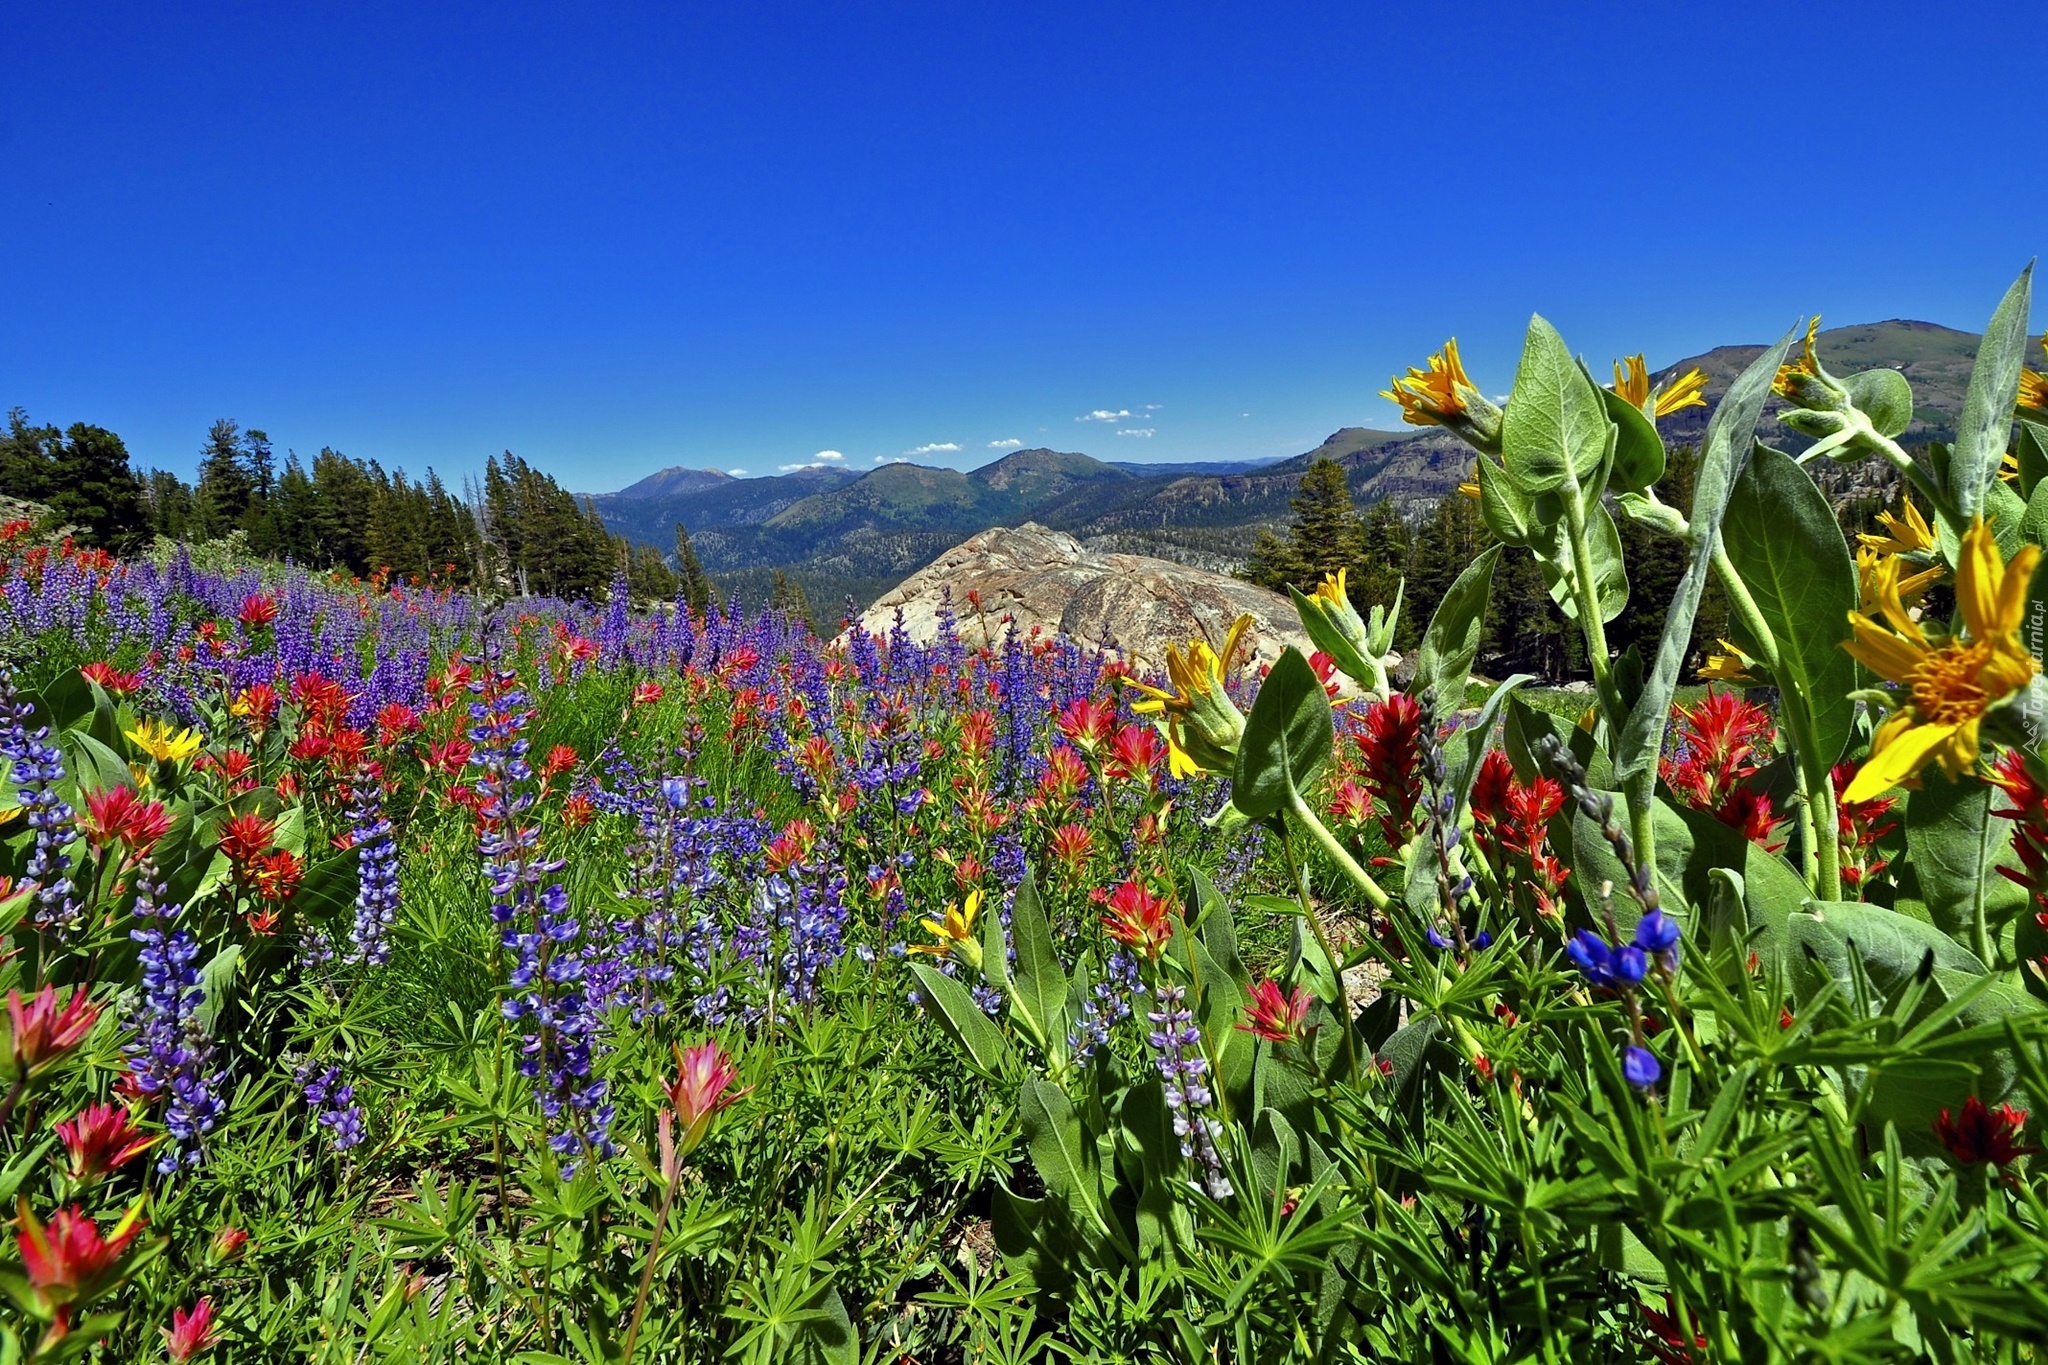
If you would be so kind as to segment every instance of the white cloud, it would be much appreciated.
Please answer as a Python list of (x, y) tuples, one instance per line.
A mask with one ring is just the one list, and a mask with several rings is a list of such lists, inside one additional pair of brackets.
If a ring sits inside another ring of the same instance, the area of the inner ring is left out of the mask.
[(1118, 430), (1115, 434), (1120, 437), (1126, 437), (1149, 438), (1155, 435), (1155, 428), (1131, 428)]
[(879, 465), (884, 464), (905, 463), (909, 462), (904, 456), (877, 455), (872, 458), (874, 463)]
[(959, 453), (963, 448), (960, 444), (952, 442), (935, 442), (925, 444), (904, 452), (906, 456), (913, 457), (938, 454)]
[(825, 462), (812, 461), (779, 465), (778, 472), (793, 472), (811, 469), (833, 467)]
[(1156, 411), (1161, 409), (1164, 405), (1155, 403), (1149, 403), (1142, 406), (1147, 411)]
[(1078, 422), (1092, 421), (1103, 422), (1111, 422), (1131, 417), (1132, 413), (1128, 410), (1120, 410), (1096, 409), (1087, 414), (1073, 419)]
[(742, 477), (746, 475), (748, 471), (742, 468), (733, 468), (726, 471), (730, 476), (737, 477)]
[(1020, 448), (1024, 443), (1018, 438), (1004, 438), (987, 442), (987, 448), (994, 449)]
[(839, 461), (845, 458), (842, 452), (828, 449), (817, 452), (813, 457), (813, 461)]

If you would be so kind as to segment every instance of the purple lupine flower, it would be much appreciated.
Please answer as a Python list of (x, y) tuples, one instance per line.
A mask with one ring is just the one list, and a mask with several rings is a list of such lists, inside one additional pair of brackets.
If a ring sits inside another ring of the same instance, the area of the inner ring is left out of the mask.
[(133, 1083), (146, 1102), (165, 1104), (163, 1119), (171, 1140), (160, 1155), (156, 1168), (165, 1175), (203, 1161), (203, 1140), (225, 1111), (216, 1091), (226, 1077), (214, 1068), (214, 1046), (197, 1017), (204, 995), (197, 966), (198, 944), (184, 929), (173, 927), (183, 907), (163, 904), (164, 889), (152, 860), (145, 860), (137, 871), (133, 913), (139, 924), (129, 935), (139, 944), (140, 992), (137, 1013), (129, 1022), (137, 1035), (125, 1050)]
[(33, 717), (33, 706), (19, 698), (11, 678), (0, 674), (0, 757), (10, 761), (12, 780), (34, 836), (30, 855), (24, 870), (24, 880), (35, 887), (36, 908), (30, 918), (37, 929), (61, 935), (75, 927), (81, 910), (70, 878), (71, 860), (65, 846), (72, 840), (75, 811), (58, 795), (57, 786), (66, 776), (61, 751), (49, 741), (50, 731), (46, 725), (30, 733), (26, 722)]
[(1215, 1100), (1205, 1080), (1208, 1064), (1202, 1052), (1200, 1032), (1185, 1005), (1185, 988), (1171, 984), (1161, 986), (1155, 994), (1160, 1008), (1146, 1015), (1156, 1028), (1146, 1037), (1165, 1085), (1165, 1099), (1184, 1158), (1196, 1164), (1211, 1198), (1229, 1198), (1233, 1190), (1224, 1172), (1217, 1145), (1222, 1126), (1207, 1112)]
[(386, 965), (390, 958), (389, 932), (394, 924), (399, 904), (399, 852), (391, 823), (386, 814), (380, 788), (375, 781), (364, 775), (356, 784), (348, 810), (352, 841), (358, 855), (359, 887), (351, 940), (352, 960), (374, 966)]
[(352, 1087), (343, 1081), (341, 1069), (336, 1065), (319, 1072), (315, 1063), (309, 1062), (298, 1068), (295, 1079), (301, 1087), (307, 1105), (314, 1113), (317, 1125), (327, 1132), (330, 1145), (335, 1152), (344, 1152), (361, 1143), (366, 1136), (364, 1110), (355, 1100)]

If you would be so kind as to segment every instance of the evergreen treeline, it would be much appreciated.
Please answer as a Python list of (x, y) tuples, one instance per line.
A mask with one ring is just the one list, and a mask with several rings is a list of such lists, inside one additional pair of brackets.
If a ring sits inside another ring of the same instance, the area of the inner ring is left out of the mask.
[[(1350, 596), (1361, 613), (1393, 601), (1396, 587), (1406, 579), (1396, 647), (1412, 652), (1432, 614), (1461, 571), (1494, 542), (1474, 499), (1454, 490), (1442, 495), (1423, 524), (1410, 528), (1390, 502), (1381, 501), (1362, 517), (1356, 510), (1342, 465), (1319, 458), (1303, 476), (1286, 535), (1263, 531), (1242, 576), (1279, 592), (1291, 585), (1306, 592), (1339, 568), (1347, 569)], [(1587, 675), (1582, 638), (1552, 598), (1533, 554), (1510, 546), (1494, 579), (1481, 660), (1497, 675), (1526, 671), (1554, 681)], [(1680, 543), (1623, 519), (1618, 522), (1631, 579), (1628, 606), (1607, 632), (1615, 649), (1653, 653), (1663, 628), (1666, 607), (1684, 570), (1687, 552)], [(1673, 451), (1657, 493), (1667, 504), (1689, 507), (1697, 461), (1690, 449)], [(1717, 584), (1711, 584), (1694, 624), (1694, 665), (1726, 630), (1726, 607)]]
[(381, 574), (448, 585), (571, 598), (603, 596), (621, 572), (637, 597), (669, 599), (681, 594), (700, 611), (716, 592), (680, 527), (676, 528), (680, 578), (658, 550), (609, 534), (595, 509), (510, 452), (488, 461), (481, 481), (455, 493), (431, 469), (421, 481), (325, 447), (308, 462), (288, 451), (280, 463), (265, 432), (224, 419), (213, 424), (201, 449), (197, 479), (189, 484), (169, 470), (134, 471), (121, 438), (102, 428), (78, 423), (67, 429), (36, 425), (17, 407), (0, 439), (0, 494), (46, 505), (83, 543), (132, 554), (158, 535), (193, 543), (239, 538), (248, 554), (368, 577)]

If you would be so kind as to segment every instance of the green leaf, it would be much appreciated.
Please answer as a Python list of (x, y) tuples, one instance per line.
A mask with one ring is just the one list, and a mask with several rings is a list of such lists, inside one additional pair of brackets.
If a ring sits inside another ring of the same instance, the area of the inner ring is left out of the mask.
[[(1601, 603), (1603, 621), (1613, 621), (1625, 610), (1629, 591), (1624, 554), (1618, 529), (1604, 504), (1594, 504), (1587, 518), (1588, 550), (1594, 566), (1594, 589)], [(1578, 600), (1574, 588), (1574, 563), (1565, 527), (1561, 524), (1539, 530), (1530, 541), (1551, 597), (1570, 621), (1578, 620)]]
[(1858, 600), (1856, 572), (1834, 511), (1807, 471), (1783, 453), (1759, 447), (1736, 482), (1726, 509), (1723, 536), (1729, 557), (1776, 640), (1780, 664), (1781, 706), (1804, 709), (1815, 741), (1809, 767), (1830, 768), (1845, 752), (1855, 724), (1855, 707), (1848, 694), (1856, 688), (1855, 662), (1840, 645)]
[(940, 972), (928, 964), (916, 963), (911, 966), (925, 996), (936, 1008), (935, 1016), (943, 1028), (968, 1054), (971, 1065), (985, 1077), (999, 1080), (1012, 1068), (1013, 1054), (1009, 1043), (976, 1002), (966, 986)]
[(1352, 679), (1363, 680), (1373, 676), (1372, 667), (1351, 637), (1333, 623), (1325, 609), (1290, 583), (1288, 590), (1302, 628), (1316, 647), (1332, 657), (1340, 671)]
[(1690, 648), (1694, 622), (1720, 536), (1722, 519), (1736, 481), (1750, 456), (1755, 430), (1775, 376), (1798, 331), (1797, 326), (1747, 368), (1730, 387), (1710, 417), (1689, 517), (1693, 553), (1667, 610), (1664, 629), (1641, 694), (1613, 746), (1616, 771), (1624, 782), (1642, 782), (1656, 768), (1680, 671)]
[(1042, 1050), (1063, 1049), (1066, 1034), (1068, 981), (1029, 870), (1015, 892), (1011, 908), (1011, 928), (1016, 956), (1010, 1005), (1026, 1018)]
[(1531, 318), (1512, 393), (1503, 417), (1502, 454), (1506, 471), (1526, 494), (1542, 493), (1573, 481), (1584, 488), (1606, 460), (1614, 430), (1598, 391), (1553, 327), (1539, 315)]
[(73, 729), (59, 736), (60, 746), (70, 748), (68, 768), (82, 786), (90, 790), (99, 790), (135, 784), (128, 763), (106, 745), (84, 730)]
[(1439, 717), (1462, 708), (1466, 682), (1477, 654), (1484, 627), (1484, 614), (1493, 577), (1503, 549), (1497, 545), (1490, 547), (1461, 572), (1438, 606), (1428, 626), (1418, 654), (1413, 690), (1418, 697), (1426, 690), (1434, 689), (1434, 710)]
[(1049, 1193), (1061, 1199), (1099, 1233), (1121, 1240), (1111, 1227), (1105, 1215), (1098, 1162), (1093, 1141), (1085, 1135), (1069, 1099), (1059, 1087), (1037, 1076), (1026, 1076), (1020, 1099), (1020, 1122), (1033, 1165)]
[(2048, 480), (2041, 480), (2034, 483), (2021, 520), (2022, 535), (2027, 542), (2039, 546), (2048, 546)]
[(2029, 420), (2021, 420), (2018, 424), (2016, 455), (2019, 468), (2019, 493), (2030, 500), (2048, 474), (2048, 426)]
[(1911, 793), (1905, 812), (1907, 860), (1918, 878), (1921, 893), (1937, 928), (1965, 943), (1981, 915), (1989, 925), (1999, 925), (2020, 912), (2027, 902), (2027, 891), (1994, 870), (2011, 845), (2012, 823), (1992, 815), (1994, 787), (1976, 779), (1956, 782), (1931, 772), (1918, 790)]
[(1595, 390), (1601, 397), (1607, 416), (1615, 425), (1617, 436), (1614, 453), (1612, 483), (1631, 492), (1640, 493), (1654, 486), (1665, 473), (1667, 452), (1654, 423), (1641, 409), (1613, 390), (1595, 385)]
[(1540, 521), (1537, 512), (1537, 499), (1523, 492), (1507, 474), (1490, 458), (1482, 454), (1477, 457), (1476, 481), (1480, 489), (1480, 508), (1483, 521), (1498, 540), (1512, 546), (1526, 546)]
[(202, 1000), (196, 1013), (198, 1024), (210, 1035), (216, 1035), (218, 1020), (233, 990), (242, 951), (241, 945), (231, 944), (220, 950), (201, 971)]
[(2032, 264), (2028, 265), (2009, 289), (1989, 322), (1974, 363), (1949, 463), (1950, 492), (1965, 521), (1986, 508), (1987, 494), (2008, 446), (2016, 397), (2028, 339)]
[(1489, 748), (1493, 730), (1503, 710), (1520, 688), (1537, 680), (1533, 674), (1514, 674), (1494, 688), (1472, 721), (1462, 726), (1454, 741), (1462, 750), (1452, 775), (1456, 804), (1454, 820), (1462, 817), (1480, 766)]
[(1913, 397), (1910, 383), (1903, 374), (1891, 369), (1874, 369), (1848, 377), (1843, 383), (1854, 405), (1871, 419), (1872, 425), (1887, 438), (1902, 435), (1910, 424), (1913, 412)]
[(1331, 754), (1334, 725), (1328, 697), (1308, 660), (1291, 645), (1273, 665), (1255, 700), (1239, 745), (1232, 788), (1232, 803), (1248, 818), (1261, 819), (1288, 805), (1292, 793), (1308, 794), (1316, 774)]

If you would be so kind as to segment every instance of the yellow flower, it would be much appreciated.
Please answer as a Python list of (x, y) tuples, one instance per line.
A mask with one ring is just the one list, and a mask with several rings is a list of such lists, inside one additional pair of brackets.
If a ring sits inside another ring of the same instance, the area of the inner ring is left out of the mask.
[(23, 816), (24, 807), (18, 805), (0, 810), (0, 828)]
[(921, 925), (937, 939), (936, 943), (911, 945), (908, 951), (943, 956), (952, 955), (957, 948), (971, 951), (977, 966), (979, 958), (979, 944), (974, 937), (974, 924), (980, 908), (982, 893), (978, 888), (967, 893), (960, 906), (947, 908), (943, 917), (926, 917)]
[(1886, 535), (1859, 533), (1858, 540), (1861, 545), (1884, 554), (1908, 554), (1928, 551), (1936, 548), (1938, 541), (1930, 525), (1911, 500), (1909, 493), (1902, 498), (1902, 515), (1896, 516), (1889, 512), (1878, 513), (1878, 521)]
[(1907, 610), (1917, 608), (1927, 589), (1945, 577), (1945, 569), (1939, 563), (1910, 575), (1903, 575), (1904, 562), (1892, 555), (1881, 553), (1868, 547), (1857, 550), (1856, 561), (1859, 583), (1859, 612), (1871, 617), (1879, 613), (1881, 602), (1894, 595)]
[(136, 729), (125, 732), (128, 738), (159, 763), (179, 763), (190, 759), (198, 752), (204, 741), (198, 731), (188, 728), (174, 733), (168, 724), (153, 720), (143, 720)]
[(1333, 610), (1341, 610), (1349, 605), (1347, 581), (1349, 568), (1340, 567), (1335, 573), (1326, 575), (1310, 595)]
[(1706, 663), (1699, 671), (1702, 678), (1732, 683), (1748, 683), (1756, 681), (1746, 670), (1750, 665), (1750, 661), (1735, 645), (1724, 639), (1716, 639), (1724, 653), (1710, 655)]
[[(2030, 369), (2022, 368), (2016, 406), (2025, 409), (2032, 409), (2038, 412), (2048, 412), (2048, 374)], [(2041, 342), (2044, 353), (2048, 353), (2048, 337), (2044, 337)]]
[(1467, 410), (1467, 403), (1460, 390), (1471, 390), (1473, 386), (1462, 365), (1454, 337), (1447, 342), (1442, 351), (1429, 357), (1427, 371), (1410, 367), (1406, 377), (1395, 376), (1390, 382), (1392, 388), (1379, 394), (1401, 405), (1404, 422), (1414, 425), (1443, 425), (1446, 419), (1462, 416)]
[(1880, 581), (1878, 607), (1882, 622), (1863, 612), (1849, 613), (1853, 637), (1843, 647), (1878, 675), (1907, 689), (1874, 736), (1871, 754), (1843, 796), (1846, 801), (1868, 800), (1914, 777), (1929, 764), (1938, 762), (1953, 779), (1968, 773), (1978, 760), (1980, 724), (1987, 711), (2028, 685), (2040, 667), (2017, 634), (2026, 613), (2029, 581), (2041, 553), (2039, 547), (2027, 545), (2009, 563), (2003, 562), (1993, 536), (1980, 517), (1964, 536), (1956, 578), (1956, 597), (1965, 628), (1961, 635), (1928, 634), (1901, 600), (1896, 576)]
[[(1167, 670), (1171, 691), (1140, 682), (1132, 684), (1143, 696), (1132, 705), (1135, 713), (1162, 717), (1169, 747), (1170, 770), (1177, 776), (1190, 776), (1199, 772), (1227, 772), (1232, 768), (1245, 721), (1226, 691), (1225, 680), (1253, 618), (1247, 614), (1235, 620), (1219, 653), (1202, 640), (1191, 641), (1185, 651), (1170, 647), (1167, 652)], [(1328, 586), (1327, 582), (1316, 589), (1319, 597)]]
[[(1139, 681), (1131, 684), (1146, 696), (1132, 706), (1135, 713), (1153, 715), (1184, 716), (1192, 713), (1202, 700), (1221, 691), (1229, 667), (1253, 618), (1246, 613), (1234, 621), (1221, 652), (1213, 650), (1205, 640), (1190, 641), (1184, 654), (1179, 648), (1169, 647), (1167, 651), (1167, 669), (1171, 692)], [(1325, 585), (1319, 585), (1316, 595), (1323, 596)]]
[(139, 763), (131, 762), (129, 766), (132, 780), (137, 792), (146, 791), (150, 784), (150, 775), (148, 769)]
[(1461, 482), (1457, 487), (1457, 492), (1467, 498), (1478, 499), (1482, 497), (1481, 485), (1477, 482), (1478, 472), (1475, 464), (1472, 478)]
[(2019, 465), (2016, 452), (2008, 450), (2002, 458), (1998, 472), (1998, 478), (2008, 483), (2016, 483), (2020, 475)]
[[(1661, 418), (1686, 407), (1707, 405), (1702, 393), (1708, 381), (1703, 372), (1695, 368), (1676, 378), (1657, 393), (1652, 411), (1653, 418)], [(1612, 390), (1639, 409), (1651, 401), (1651, 390), (1644, 355), (1638, 354), (1614, 363), (1615, 382)]]
[(1807, 381), (1819, 379), (1820, 368), (1815, 349), (1815, 344), (1821, 320), (1818, 314), (1811, 319), (1805, 338), (1802, 355), (1798, 360), (1781, 366), (1772, 386), (1775, 393), (1794, 402), (1803, 402), (1802, 390)]

